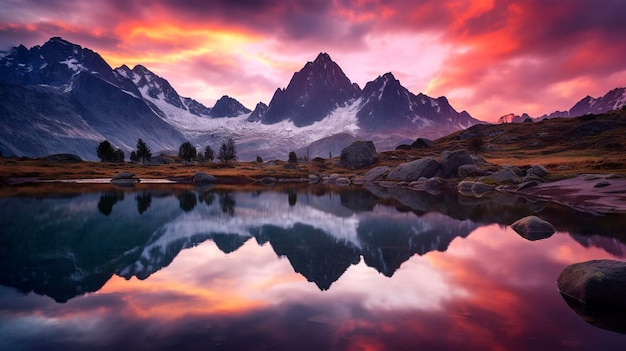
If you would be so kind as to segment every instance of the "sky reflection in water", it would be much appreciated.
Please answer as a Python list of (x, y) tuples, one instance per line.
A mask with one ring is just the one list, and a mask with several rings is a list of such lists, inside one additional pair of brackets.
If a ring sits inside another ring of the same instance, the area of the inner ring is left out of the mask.
[[(315, 194), (307, 190), (234, 192), (215, 189), (203, 192), (191, 189), (172, 191), (145, 189), (134, 192), (117, 190), (68, 196), (0, 198), (2, 221), (1, 242), (0, 337), (2, 349), (114, 349), (325, 350), (399, 350), (403, 349), (482, 350), (622, 350), (626, 344), (626, 336), (591, 326), (570, 309), (557, 292), (555, 280), (566, 265), (584, 260), (621, 256), (624, 246), (616, 237), (574, 236), (560, 231), (547, 240), (530, 242), (502, 224), (489, 223), (487, 209), (475, 207), (454, 212), (425, 211), (403, 197), (375, 197), (369, 193), (323, 192)], [(503, 205), (502, 218), (524, 214)], [(426, 197), (418, 203), (439, 203)]]

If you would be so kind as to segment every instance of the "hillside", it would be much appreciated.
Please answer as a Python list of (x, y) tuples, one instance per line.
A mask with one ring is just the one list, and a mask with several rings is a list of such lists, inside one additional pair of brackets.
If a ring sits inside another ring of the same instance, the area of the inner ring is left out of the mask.
[[(503, 165), (529, 166), (542, 163), (556, 179), (582, 173), (613, 173), (626, 175), (626, 109), (598, 115), (590, 115), (574, 118), (545, 120), (537, 123), (528, 122), (519, 124), (477, 125), (436, 140), (431, 148), (379, 152), (381, 157), (375, 166), (384, 165), (395, 166), (407, 161), (428, 156), (438, 157), (442, 151), (467, 148), (476, 140), (482, 140), (483, 150), (475, 152), (495, 167)], [(338, 158), (336, 154), (333, 159), (315, 159), (309, 162), (300, 161), (296, 167), (287, 167), (285, 161), (260, 163), (254, 162), (235, 162), (233, 167), (226, 167), (218, 162), (212, 163), (186, 165), (172, 157), (174, 163), (152, 166), (130, 163), (83, 162), (68, 164), (58, 163), (37, 159), (0, 158), (0, 184), (19, 180), (97, 178), (109, 178), (121, 171), (134, 172), (139, 178), (161, 178), (190, 179), (196, 171), (208, 172), (229, 183), (246, 183), (266, 177), (305, 178), (310, 174), (338, 174), (362, 176), (369, 169), (357, 170), (346, 169), (338, 167)]]

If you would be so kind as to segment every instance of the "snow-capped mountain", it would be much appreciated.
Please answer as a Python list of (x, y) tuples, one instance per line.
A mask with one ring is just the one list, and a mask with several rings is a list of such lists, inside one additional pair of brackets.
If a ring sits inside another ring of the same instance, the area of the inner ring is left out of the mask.
[(277, 89), (270, 103), (266, 112), (261, 119), (264, 124), (271, 124), (286, 120), (290, 120), (298, 127), (306, 126), (323, 119), (336, 109), (340, 107), (345, 107), (348, 102), (358, 97), (360, 88), (349, 80), (338, 65), (325, 53), (320, 53), (313, 62), (309, 62), (299, 71), (294, 74), (286, 89)]
[(392, 73), (387, 73), (367, 83), (362, 92), (362, 103), (357, 116), (361, 128), (371, 132), (387, 130), (410, 129), (416, 129), (432, 127), (438, 127), (443, 129), (456, 130), (463, 129), (481, 122), (471, 117), (466, 111), (459, 113), (451, 106), (445, 96), (435, 99), (421, 93), (415, 95), (402, 86)]
[(583, 98), (570, 109), (566, 111), (557, 111), (534, 118), (525, 113), (520, 116), (512, 115), (503, 116), (501, 119), (502, 122), (513, 122), (515, 123), (522, 122), (528, 118), (538, 121), (543, 119), (560, 118), (576, 117), (588, 114), (598, 114), (619, 109), (626, 106), (626, 88), (622, 87), (613, 89), (601, 97), (595, 98), (588, 96)]
[[(367, 84), (363, 90), (349, 80), (328, 54), (323, 53), (296, 72), (286, 88), (277, 90), (268, 106), (260, 102), (252, 112), (234, 98), (224, 95), (210, 108), (191, 98), (180, 96), (168, 81), (140, 64), (131, 69), (126, 64), (113, 70), (96, 52), (56, 37), (43, 44), (30, 49), (20, 46), (0, 54), (0, 144), (1, 154), (37, 157), (55, 153), (74, 153), (85, 159), (96, 160), (96, 144), (106, 139), (127, 153), (134, 149), (137, 139), (142, 138), (154, 152), (177, 149), (182, 142), (188, 140), (200, 148), (211, 146), (215, 149), (228, 138), (235, 138), (240, 160), (252, 160), (257, 155), (267, 158), (285, 158), (289, 151), (302, 149), (319, 140), (316, 150), (310, 157), (334, 155), (355, 138), (365, 138), (376, 141), (378, 149), (391, 149), (405, 141), (397, 136), (413, 139), (417, 136), (431, 137), (443, 135), (479, 122), (465, 112), (457, 113), (444, 97), (434, 99), (422, 94), (414, 95), (405, 88), (389, 73)], [(332, 149), (326, 150), (324, 140), (332, 140)], [(347, 136), (343, 144), (338, 136)]]

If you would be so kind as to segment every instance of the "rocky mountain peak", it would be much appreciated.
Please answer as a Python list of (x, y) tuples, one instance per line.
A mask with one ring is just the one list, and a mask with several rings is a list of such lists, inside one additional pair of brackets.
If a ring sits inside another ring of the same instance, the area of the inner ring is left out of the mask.
[(299, 71), (294, 74), (286, 89), (278, 89), (270, 102), (269, 107), (262, 119), (263, 123), (272, 124), (284, 120), (290, 120), (298, 127), (311, 124), (324, 118), (332, 111), (338, 107), (343, 106), (349, 101), (357, 97), (360, 92), (359, 88), (350, 81), (338, 65), (325, 53), (320, 53), (313, 62), (309, 62)]
[(235, 117), (244, 114), (252, 112), (235, 99), (227, 95), (225, 95), (218, 99), (215, 105), (210, 112), (210, 116), (215, 118), (226, 117)]

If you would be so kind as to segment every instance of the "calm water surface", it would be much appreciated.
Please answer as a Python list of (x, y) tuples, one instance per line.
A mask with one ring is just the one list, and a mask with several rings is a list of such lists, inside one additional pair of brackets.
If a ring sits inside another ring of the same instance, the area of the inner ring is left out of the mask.
[[(574, 212), (567, 208), (501, 196), (493, 198), (464, 198), (454, 194), (430, 195), (399, 189), (264, 188), (244, 190), (174, 186), (147, 186), (125, 189), (99, 185), (53, 191), (32, 190), (0, 198), (0, 350), (144, 350), (626, 350), (626, 335), (587, 323), (567, 305), (556, 289), (556, 277), (570, 263), (602, 258), (623, 259), (626, 255), (625, 216), (598, 217)], [(533, 213), (553, 223), (559, 232), (542, 240), (527, 240), (508, 227), (513, 221)]]

